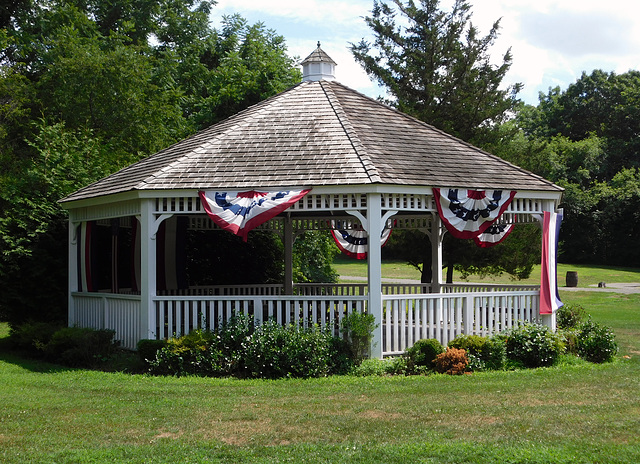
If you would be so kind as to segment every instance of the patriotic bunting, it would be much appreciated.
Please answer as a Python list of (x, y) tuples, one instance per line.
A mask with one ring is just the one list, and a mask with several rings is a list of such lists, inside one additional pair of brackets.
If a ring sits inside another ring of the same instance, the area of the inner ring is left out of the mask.
[(242, 237), (246, 243), (249, 231), (284, 211), (307, 194), (311, 189), (303, 190), (297, 190), (273, 192), (259, 192), (255, 191), (237, 192), (226, 192), (200, 191), (199, 195), (206, 212), (215, 223), (223, 229)]
[[(331, 223), (332, 228), (331, 232), (335, 242), (340, 250), (348, 256), (358, 259), (366, 259), (367, 255), (368, 236), (367, 232), (361, 229), (348, 230), (340, 228), (340, 224), (333, 221)], [(385, 245), (390, 236), (392, 228), (385, 227), (381, 235), (381, 246)]]
[(500, 243), (506, 239), (508, 235), (512, 232), (514, 224), (497, 224), (493, 223), (482, 233), (473, 238), (473, 239), (477, 246), (484, 248), (492, 247)]
[(516, 191), (511, 191), (507, 193), (500, 190), (489, 190), (485, 191), (456, 189), (451, 188), (445, 189), (433, 188), (435, 201), (438, 212), (444, 224), (451, 234), (457, 238), (464, 239), (472, 239), (484, 233), (491, 225), (506, 209), (514, 198)]
[(540, 314), (553, 314), (553, 312), (563, 306), (559, 296), (557, 282), (557, 251), (559, 231), (563, 216), (559, 213), (544, 212), (542, 220), (542, 244), (541, 271), (540, 310)]

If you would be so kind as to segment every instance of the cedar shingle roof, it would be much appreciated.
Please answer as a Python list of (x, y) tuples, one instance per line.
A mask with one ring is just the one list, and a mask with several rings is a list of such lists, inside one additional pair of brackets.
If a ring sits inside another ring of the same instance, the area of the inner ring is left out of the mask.
[(78, 191), (64, 198), (64, 202), (136, 190), (199, 189), (264, 189), (272, 187), (308, 187), (334, 185), (389, 184), (394, 185), (547, 191), (559, 192), (561, 188), (544, 179), (485, 152), (418, 120), (403, 114), (336, 82), (317, 81), (303, 83), (260, 103)]

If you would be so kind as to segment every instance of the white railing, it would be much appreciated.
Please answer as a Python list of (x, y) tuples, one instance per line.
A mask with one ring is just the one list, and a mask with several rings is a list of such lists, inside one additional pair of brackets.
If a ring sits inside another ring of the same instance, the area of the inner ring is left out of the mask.
[[(459, 292), (436, 294), (415, 293), (411, 294), (383, 293), (382, 349), (383, 355), (393, 355), (402, 353), (419, 339), (435, 338), (445, 345), (460, 334), (490, 335), (510, 328), (522, 321), (539, 321), (539, 290), (509, 290), (509, 291)], [(334, 294), (330, 295), (199, 295), (170, 295), (154, 297), (155, 312), (150, 323), (156, 338), (162, 339), (186, 334), (196, 329), (216, 330), (236, 313), (252, 317), (256, 323), (270, 319), (282, 324), (296, 324), (302, 326), (317, 324), (339, 336), (342, 319), (352, 312), (366, 312), (368, 295), (356, 294)], [(139, 295), (77, 292), (72, 294), (74, 306), (70, 323), (82, 327), (116, 330), (116, 339), (126, 348), (134, 349), (141, 336), (141, 300)], [(351, 288), (338, 291), (355, 291)]]
[(304, 327), (314, 324), (330, 329), (335, 336), (340, 335), (341, 320), (352, 312), (365, 312), (367, 296), (350, 296), (346, 297), (326, 296), (253, 296), (244, 297), (204, 296), (199, 297), (181, 296), (159, 296), (154, 299), (156, 306), (156, 337), (160, 339), (187, 334), (195, 329), (216, 330), (234, 315), (242, 314), (253, 319), (257, 323), (267, 320), (273, 320), (282, 325), (295, 324)]
[(405, 295), (383, 296), (383, 355), (401, 354), (418, 340), (426, 338), (435, 338), (445, 346), (454, 338), (463, 334), (470, 335), (474, 334), (486, 336), (511, 328), (523, 321), (538, 321), (539, 305), (539, 291), (534, 291), (499, 292)]
[(525, 291), (539, 291), (539, 285), (495, 284), (471, 283), (452, 283), (450, 284), (442, 284), (441, 287), (443, 293), (464, 293), (487, 292), (502, 292)]
[(78, 293), (72, 293), (73, 303), (73, 315), (69, 322), (71, 326), (100, 329), (110, 329), (116, 332), (115, 339), (119, 341), (121, 346), (128, 349), (135, 349), (140, 337), (141, 305), (141, 299), (139, 295), (112, 294), (102, 293)]

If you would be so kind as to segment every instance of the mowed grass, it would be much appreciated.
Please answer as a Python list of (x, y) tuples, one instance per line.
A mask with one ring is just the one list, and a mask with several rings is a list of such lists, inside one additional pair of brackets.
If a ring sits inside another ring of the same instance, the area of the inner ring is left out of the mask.
[[(578, 271), (578, 287), (597, 286), (598, 282), (613, 283), (629, 283), (640, 282), (640, 269), (627, 267), (578, 265), (572, 264), (558, 264), (558, 286), (565, 286), (566, 271)], [(403, 261), (386, 260), (382, 265), (382, 278), (420, 280), (420, 272), (412, 266)], [(357, 260), (341, 256), (334, 259), (334, 266), (340, 276), (351, 276), (363, 278), (367, 277), (367, 267), (366, 260)], [(471, 282), (508, 284), (509, 283), (540, 284), (540, 266), (535, 266), (529, 278), (517, 281), (513, 280), (509, 275), (479, 277), (475, 275), (470, 276), (465, 280)], [(454, 272), (454, 281), (463, 281), (459, 272)], [(350, 280), (346, 277), (345, 281)]]
[[(173, 463), (177, 462), (242, 463), (310, 462), (316, 463), (640, 463), (640, 295), (560, 291), (564, 303), (582, 304), (595, 320), (613, 327), (622, 350), (615, 362), (603, 365), (573, 362), (550, 368), (522, 371), (481, 373), (456, 377), (441, 375), (422, 377), (336, 377), (319, 379), (266, 381), (254, 380), (155, 377), (70, 369), (24, 359), (9, 353), (0, 353), (0, 463)], [(7, 335), (6, 325), (0, 324), (0, 337)]]

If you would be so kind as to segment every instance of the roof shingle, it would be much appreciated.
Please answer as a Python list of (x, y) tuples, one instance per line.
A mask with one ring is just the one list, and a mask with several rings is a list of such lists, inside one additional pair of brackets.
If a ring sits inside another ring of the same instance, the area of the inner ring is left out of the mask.
[(61, 201), (65, 202), (136, 190), (193, 189), (265, 189), (269, 187), (379, 184), (545, 191), (562, 191), (559, 187), (544, 179), (350, 89), (336, 82), (318, 81), (301, 83), (284, 92), (266, 100), (130, 166), (75, 192)]

